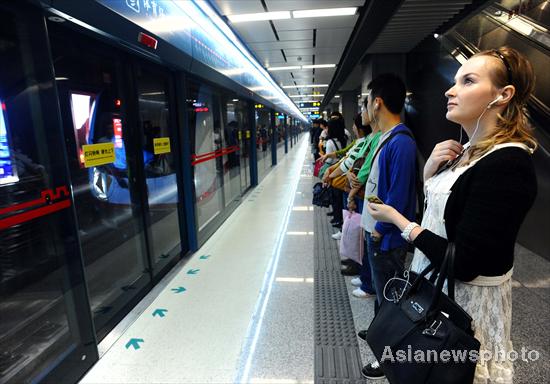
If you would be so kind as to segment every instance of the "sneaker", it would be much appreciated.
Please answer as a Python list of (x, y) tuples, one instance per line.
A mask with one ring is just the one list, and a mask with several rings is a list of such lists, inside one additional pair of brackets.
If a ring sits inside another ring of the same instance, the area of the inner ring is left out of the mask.
[(378, 380), (386, 378), (377, 360), (367, 365), (362, 368), (362, 375), (366, 378), (373, 380)]
[(356, 287), (360, 287), (362, 284), (362, 282), (360, 278), (358, 277), (356, 277), (351, 279), (351, 285), (352, 285)]
[(340, 240), (342, 236), (342, 235), (341, 231), (338, 231), (338, 232), (332, 235), (331, 237), (336, 240)]
[(358, 266), (354, 265), (345, 265), (341, 267), (341, 274), (347, 276), (356, 276), (360, 274), (360, 269)]
[(356, 289), (352, 291), (352, 295), (359, 298), (367, 298), (374, 297), (375, 295), (365, 292), (360, 288), (356, 288)]

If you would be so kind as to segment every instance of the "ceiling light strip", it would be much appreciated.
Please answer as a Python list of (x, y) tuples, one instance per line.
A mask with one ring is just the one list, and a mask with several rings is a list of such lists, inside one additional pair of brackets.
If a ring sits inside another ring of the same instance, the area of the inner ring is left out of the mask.
[(312, 65), (292, 66), (268, 67), (266, 69), (269, 71), (281, 71), (285, 70), (306, 69), (327, 68), (332, 68), (336, 67), (336, 64), (316, 64)]
[(271, 12), (251, 13), (247, 14), (227, 15), (227, 16), (232, 23), (248, 22), (253, 21), (278, 20), (287, 19), (291, 19), (291, 13), (288, 11), (279, 11), (275, 12)]
[(318, 9), (304, 10), (292, 11), (293, 18), (304, 18), (323, 17), (346, 16), (355, 15), (356, 11), (357, 11), (357, 7), (346, 7), (344, 8), (338, 8)]

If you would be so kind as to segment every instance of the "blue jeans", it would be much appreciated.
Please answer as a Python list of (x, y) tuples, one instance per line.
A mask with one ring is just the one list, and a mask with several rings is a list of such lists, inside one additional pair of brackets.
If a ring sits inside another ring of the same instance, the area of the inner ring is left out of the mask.
[(396, 276), (402, 276), (403, 272), (404, 272), (407, 247), (397, 248), (385, 251), (380, 251), (380, 241), (375, 241), (369, 233), (365, 233), (369, 243), (369, 258), (372, 275), (372, 279), (377, 297), (377, 301), (380, 306), (384, 300), (384, 288), (388, 280)]
[(360, 273), (360, 277), (362, 284), (360, 288), (364, 292), (373, 294), (376, 293), (372, 275), (371, 271), (372, 269), (370, 260), (372, 259), (372, 253), (374, 252), (373, 243), (370, 239), (371, 237), (369, 233), (365, 231), (364, 242), (364, 252), (362, 260), (362, 264)]

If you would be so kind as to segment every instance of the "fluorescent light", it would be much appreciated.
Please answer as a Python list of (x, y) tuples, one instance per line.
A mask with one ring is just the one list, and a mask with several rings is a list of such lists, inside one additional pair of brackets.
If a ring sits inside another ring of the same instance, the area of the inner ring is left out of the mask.
[(333, 68), (337, 65), (335, 64), (317, 64), (313, 65), (304, 65), (303, 64), (302, 69), (319, 68)]
[(315, 94), (313, 95), (290, 95), (291, 98), (295, 98), (308, 97), (324, 97), (324, 94)]
[(237, 102), (240, 100), (238, 99), (232, 99), (233, 102)]
[(283, 67), (268, 67), (267, 70), (272, 71), (293, 70), (294, 69), (301, 69), (301, 67), (299, 66), (285, 66)]
[(289, 11), (280, 11), (276, 12), (270, 12), (254, 13), (234, 15), (226, 15), (232, 23), (246, 22), (253, 21), (271, 20), (290, 19), (291, 15)]
[(321, 17), (344, 16), (349, 15), (353, 15), (357, 12), (357, 7), (347, 7), (345, 8), (340, 8), (318, 9), (294, 11), (293, 10), (292, 14), (294, 18), (302, 18)]
[(281, 87), (284, 89), (295, 88), (308, 88), (323, 87), (327, 87), (330, 85), (326, 84), (310, 84), (308, 85), (289, 85)]
[(340, 95), (336, 95), (333, 97), (337, 98), (340, 98)]

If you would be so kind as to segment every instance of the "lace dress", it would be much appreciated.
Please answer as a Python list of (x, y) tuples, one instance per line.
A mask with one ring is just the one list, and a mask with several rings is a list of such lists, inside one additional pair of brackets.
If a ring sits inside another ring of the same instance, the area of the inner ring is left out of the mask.
[[(473, 319), (475, 336), (481, 343), (480, 354), (484, 351), (492, 352), (492, 358), (486, 361), (480, 359), (476, 368), (473, 384), (513, 384), (513, 362), (506, 358), (512, 350), (511, 333), (512, 311), (512, 292), (511, 281), (512, 269), (505, 276), (487, 277), (481, 276), (468, 283), (455, 281), (455, 300)], [(444, 217), (445, 206), (451, 192), (451, 188), (460, 175), (477, 163), (481, 158), (463, 167), (454, 168), (454, 171), (448, 170), (427, 180), (425, 184), (427, 204), (426, 210), (421, 227), (447, 239)], [(420, 250), (416, 249), (411, 266), (412, 271), (419, 272), (429, 265), (429, 260)], [(483, 157), (494, 151), (504, 147), (515, 146), (528, 150), (523, 144), (513, 143), (497, 145)]]

